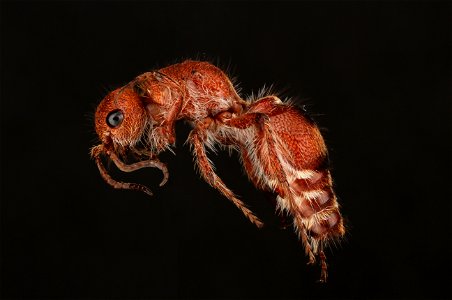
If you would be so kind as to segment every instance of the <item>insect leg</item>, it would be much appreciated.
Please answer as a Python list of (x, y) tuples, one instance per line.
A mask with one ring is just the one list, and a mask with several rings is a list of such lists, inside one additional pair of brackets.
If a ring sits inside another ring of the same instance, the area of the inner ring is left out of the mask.
[(323, 250), (323, 243), (320, 243), (320, 247), (319, 256), (320, 260), (321, 270), (320, 282), (326, 282), (327, 280), (327, 268), (326, 257)]
[[(146, 100), (149, 105), (147, 107), (148, 112), (152, 118), (154, 113), (152, 108), (152, 104), (165, 105), (170, 98), (172, 105), (167, 110), (165, 114), (165, 118), (159, 126), (159, 130), (168, 140), (169, 144), (173, 144), (175, 141), (174, 122), (175, 122), (182, 109), (183, 100), (185, 92), (177, 82), (169, 76), (159, 71), (145, 73), (139, 76), (129, 83), (138, 94)], [(151, 80), (156, 80), (166, 85), (166, 87), (162, 94), (160, 101), (156, 101), (156, 97), (152, 97), (152, 93), (149, 85)]]
[(241, 156), (241, 160), (246, 173), (253, 184), (257, 187), (262, 189), (266, 189), (265, 188), (261, 182), (260, 182), (255, 170), (254, 166), (249, 153), (245, 146), (241, 145), (240, 144), (239, 149)]
[[(278, 104), (278, 98), (271, 96), (258, 101), (254, 104), (256, 109), (250, 108), (251, 112), (247, 112), (237, 117), (222, 121), (224, 125), (236, 128), (244, 129), (254, 125), (257, 129), (256, 134), (256, 138), (251, 142), (250, 146), (256, 159), (256, 163), (262, 171), (259, 177), (262, 177), (272, 189), (276, 191), (283, 200), (287, 203), (287, 207), (294, 219), (294, 225), (301, 240), (304, 246), (305, 252), (309, 259), (309, 263), (315, 263), (315, 256), (309, 241), (306, 227), (303, 223), (302, 218), (296, 207), (294, 194), (290, 187), (285, 171), (278, 157), (278, 152), (282, 151), (277, 145), (270, 124), (269, 115), (276, 114), (284, 111), (284, 107)], [(268, 115), (264, 112), (268, 111)]]
[[(226, 145), (236, 145), (240, 154), (240, 158), (245, 171), (252, 183), (258, 188), (265, 189), (263, 185), (259, 183), (259, 178), (257, 177), (248, 151), (242, 142), (230, 136), (226, 137), (222, 136), (217, 136), (216, 138), (221, 144)], [(215, 116), (216, 120), (222, 120), (221, 116)]]
[(194, 129), (191, 132), (188, 139), (193, 148), (193, 150), (197, 163), (200, 172), (202, 176), (210, 185), (218, 190), (226, 197), (234, 203), (253, 224), (260, 228), (264, 225), (245, 205), (242, 201), (237, 198), (234, 194), (223, 182), (214, 171), (213, 167), (211, 162), (207, 156), (204, 144), (206, 135), (205, 130), (202, 126), (199, 126)]
[(268, 118), (267, 116), (258, 123), (260, 128), (258, 141), (256, 155), (262, 166), (265, 173), (270, 179), (269, 185), (274, 188), (277, 193), (287, 202), (288, 208), (294, 219), (294, 223), (298, 234), (303, 243), (306, 255), (308, 255), (310, 264), (315, 262), (315, 256), (309, 242), (306, 228), (303, 223), (301, 216), (298, 212), (293, 192), (290, 188), (285, 171), (279, 159), (278, 152), (281, 151), (276, 144)]

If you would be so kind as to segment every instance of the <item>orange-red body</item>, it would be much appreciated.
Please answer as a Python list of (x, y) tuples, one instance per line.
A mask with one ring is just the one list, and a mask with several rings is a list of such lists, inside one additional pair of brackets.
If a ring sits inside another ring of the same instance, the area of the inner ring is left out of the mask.
[[(169, 178), (166, 166), (158, 160), (158, 154), (175, 145), (175, 122), (180, 119), (190, 122), (194, 128), (187, 139), (192, 147), (198, 169), (205, 180), (229, 199), (259, 228), (263, 224), (228, 188), (216, 174), (212, 165), (206, 154), (206, 148), (213, 148), (218, 144), (229, 146), (239, 152), (245, 171), (256, 187), (277, 193), (277, 206), (292, 217), (296, 231), (302, 241), (310, 262), (313, 263), (318, 255), (322, 268), (321, 280), (325, 281), (327, 276), (325, 256), (323, 250), (325, 243), (343, 235), (345, 230), (334, 191), (328, 164), (327, 149), (318, 128), (314, 122), (295, 106), (282, 102), (278, 97), (270, 95), (254, 100), (245, 100), (240, 97), (229, 79), (221, 70), (207, 62), (187, 61), (158, 70), (142, 74), (126, 85), (110, 93), (99, 105), (96, 112), (95, 125), (102, 144), (91, 149), (104, 180), (116, 188), (141, 190), (151, 195), (151, 191), (142, 185), (114, 181), (101, 164), (100, 155), (105, 154), (111, 158), (121, 170), (129, 172), (145, 167), (156, 167), (162, 170), (165, 176), (163, 183)], [(132, 155), (138, 161), (131, 164), (123, 163)]]

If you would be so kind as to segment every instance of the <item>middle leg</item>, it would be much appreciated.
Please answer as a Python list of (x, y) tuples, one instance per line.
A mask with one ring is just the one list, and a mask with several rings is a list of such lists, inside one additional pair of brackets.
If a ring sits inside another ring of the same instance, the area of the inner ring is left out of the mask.
[(205, 144), (206, 140), (206, 129), (203, 125), (199, 125), (192, 130), (190, 134), (188, 139), (193, 148), (194, 155), (195, 155), (198, 167), (200, 172), (202, 176), (210, 185), (218, 190), (226, 197), (234, 203), (253, 224), (260, 228), (264, 225), (245, 205), (242, 201), (237, 198), (234, 194), (224, 183), (218, 176), (214, 171), (213, 167), (211, 162), (207, 156), (204, 144)]

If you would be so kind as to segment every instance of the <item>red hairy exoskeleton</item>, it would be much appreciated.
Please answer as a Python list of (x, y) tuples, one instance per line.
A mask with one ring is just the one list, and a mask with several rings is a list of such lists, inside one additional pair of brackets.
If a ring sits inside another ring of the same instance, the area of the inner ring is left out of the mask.
[[(206, 148), (214, 148), (216, 144), (229, 146), (239, 152), (246, 173), (255, 186), (261, 189), (276, 193), (278, 208), (292, 217), (295, 229), (312, 264), (319, 257), (322, 270), (320, 281), (327, 281), (327, 268), (324, 247), (327, 242), (344, 235), (345, 230), (335, 194), (332, 187), (332, 180), (328, 165), (327, 150), (319, 129), (311, 119), (293, 105), (281, 101), (278, 97), (270, 95), (256, 100), (245, 100), (240, 97), (228, 77), (218, 68), (208, 62), (187, 61), (158, 70), (142, 74), (126, 85), (109, 93), (98, 106), (95, 117), (95, 127), (101, 141), (100, 145), (93, 147), (91, 153), (96, 162), (102, 176), (114, 188), (140, 190), (151, 195), (151, 191), (143, 185), (115, 181), (109, 176), (100, 159), (101, 154), (108, 156), (120, 170), (129, 172), (145, 167), (157, 167), (164, 173), (163, 185), (168, 179), (167, 166), (158, 160), (158, 154), (168, 149), (175, 144), (175, 121), (186, 120), (194, 127), (188, 138), (201, 175), (206, 181), (234, 203), (252, 223), (259, 227), (264, 224), (234, 194), (215, 173), (213, 166), (206, 154)], [(125, 163), (131, 156), (135, 158), (136, 163)]]

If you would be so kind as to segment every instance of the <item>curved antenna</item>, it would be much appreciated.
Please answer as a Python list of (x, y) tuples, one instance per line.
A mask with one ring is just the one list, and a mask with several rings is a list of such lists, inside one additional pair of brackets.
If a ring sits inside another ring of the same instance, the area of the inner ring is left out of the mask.
[(127, 164), (120, 160), (120, 159), (114, 152), (107, 150), (106, 153), (119, 169), (124, 172), (132, 172), (144, 168), (157, 168), (162, 171), (163, 175), (163, 179), (159, 185), (162, 186), (167, 182), (169, 177), (169, 173), (166, 165), (160, 161), (151, 159), (137, 162), (132, 164)]
[(103, 165), (100, 156), (105, 150), (102, 144), (97, 146), (93, 147), (91, 151), (91, 155), (95, 160), (100, 173), (102, 178), (111, 186), (116, 189), (122, 189), (135, 190), (143, 192), (151, 197), (153, 195), (152, 191), (147, 187), (143, 185), (135, 183), (130, 183), (118, 181), (114, 180), (108, 173), (108, 172)]

